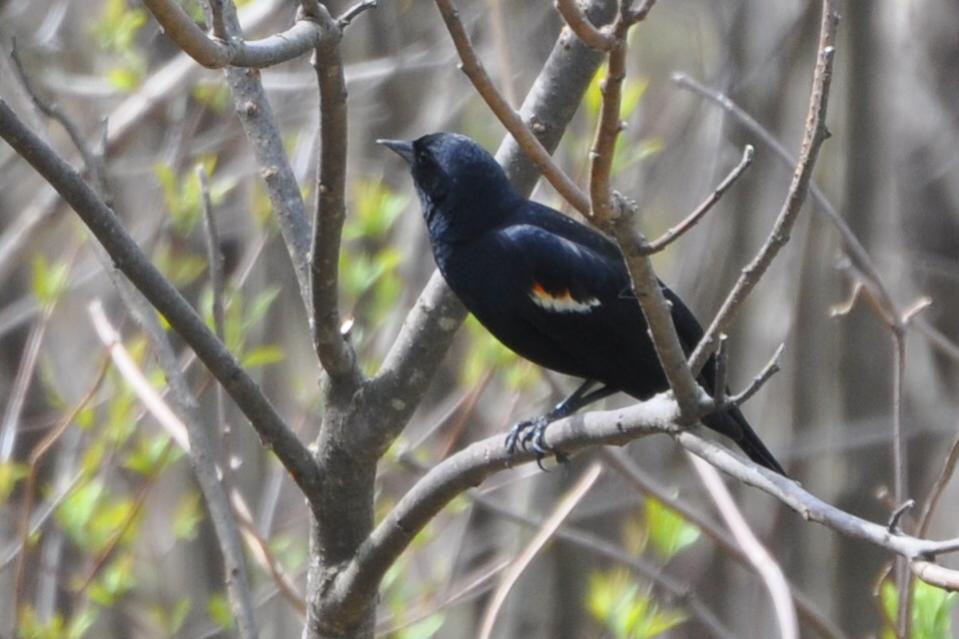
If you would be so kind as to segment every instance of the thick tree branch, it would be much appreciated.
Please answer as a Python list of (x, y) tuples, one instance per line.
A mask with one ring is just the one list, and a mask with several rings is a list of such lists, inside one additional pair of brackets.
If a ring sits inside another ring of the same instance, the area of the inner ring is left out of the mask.
[(839, 17), (833, 0), (824, 0), (816, 66), (800, 154), (786, 199), (768, 239), (754, 259), (744, 268), (740, 277), (706, 331), (704, 336), (689, 359), (690, 366), (695, 374), (699, 372), (715, 348), (718, 335), (727, 330), (738, 309), (769, 267), (779, 251), (786, 243), (808, 192), (814, 166), (822, 144), (828, 136), (825, 120), (835, 49), (835, 40)]
[[(549, 447), (569, 453), (600, 444), (625, 444), (642, 436), (657, 433), (668, 434), (682, 446), (738, 480), (768, 493), (799, 513), (804, 519), (818, 522), (845, 535), (866, 541), (912, 560), (930, 560), (937, 555), (959, 550), (959, 539), (938, 542), (890, 532), (886, 526), (864, 520), (822, 501), (791, 480), (766, 469), (678, 425), (680, 414), (678, 404), (665, 392), (649, 400), (623, 409), (592, 412), (563, 419), (552, 424), (546, 435)], [(452, 499), (510, 465), (533, 460), (532, 451), (517, 451), (511, 456), (502, 444), (502, 436), (496, 435), (469, 446), (436, 465), (412, 487), (360, 548), (355, 558), (339, 575), (329, 595), (345, 601), (365, 597), (375, 590), (381, 577), (422, 528)]]
[[(234, 36), (224, 39), (207, 36), (175, 0), (143, 0), (145, 5), (169, 37), (186, 53), (198, 63), (208, 68), (224, 68), (231, 66), (250, 68), (262, 68), (295, 59), (322, 45), (327, 41), (337, 41), (342, 33), (335, 22), (326, 20), (299, 19), (286, 31), (259, 40), (247, 41)], [(224, 20), (227, 32), (229, 32), (228, 20)], [(225, 14), (232, 11), (227, 7)]]
[(53, 149), (26, 127), (4, 101), (0, 98), (0, 135), (54, 187), (74, 210), (109, 253), (115, 264), (146, 297), (191, 347), (231, 396), (255, 428), (266, 446), (272, 449), (308, 498), (317, 494), (321, 480), (318, 469), (308, 450), (284, 422), (256, 384), (208, 328), (196, 312), (182, 296), (149, 261), (115, 215), (100, 199), (73, 168), (64, 162)]
[(347, 146), (347, 96), (340, 49), (337, 42), (315, 49), (312, 62), (316, 73), (319, 90), (320, 114), (319, 142), (320, 158), (317, 171), (315, 215), (311, 256), (312, 329), (314, 346), (320, 361), (327, 373), (334, 379), (351, 378), (358, 381), (360, 375), (352, 346), (340, 330), (340, 317), (338, 305), (339, 258), (342, 230), (346, 213), (345, 201)]
[(527, 155), (536, 165), (548, 181), (572, 206), (585, 216), (589, 211), (589, 200), (585, 194), (553, 161), (550, 154), (521, 116), (509, 104), (496, 88), (472, 46), (468, 35), (451, 0), (435, 0), (462, 62), (461, 68), (471, 81), (477, 91), (503, 125), (517, 141)]

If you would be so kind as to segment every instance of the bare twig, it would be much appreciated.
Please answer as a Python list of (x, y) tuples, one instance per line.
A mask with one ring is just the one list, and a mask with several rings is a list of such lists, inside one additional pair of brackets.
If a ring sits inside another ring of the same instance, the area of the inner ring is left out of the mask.
[(934, 514), (946, 486), (949, 482), (955, 471), (959, 457), (959, 436), (957, 436), (950, 448), (942, 468), (923, 504), (916, 533), (920, 537), (925, 536), (928, 532)]
[[(270, 66), (294, 59), (329, 41), (337, 41), (341, 36), (340, 29), (330, 20), (301, 19), (285, 31), (259, 40), (247, 41), (231, 35), (225, 40), (210, 38), (202, 31), (180, 5), (172, 0), (143, 0), (145, 5), (169, 37), (175, 41), (180, 48), (198, 63), (208, 68), (225, 68), (230, 66), (260, 68)], [(219, 24), (229, 34), (229, 26), (221, 14)], [(220, 6), (222, 11), (229, 8)]]
[(689, 454), (690, 459), (702, 482), (737, 542), (762, 579), (772, 599), (782, 639), (798, 639), (798, 626), (790, 588), (781, 568), (769, 552), (759, 541), (742, 515), (716, 469), (701, 458)]
[(18, 530), (20, 542), (20, 551), (15, 568), (13, 609), (17, 619), (18, 626), (23, 622), (22, 615), (25, 609), (20, 603), (23, 599), (30, 531), (30, 520), (36, 493), (36, 488), (41, 462), (72, 423), (77, 416), (92, 399), (99, 389), (109, 368), (109, 358), (104, 356), (92, 383), (89, 389), (80, 399), (33, 449), (28, 457), (29, 473), (27, 478)]
[(616, 41), (616, 37), (606, 29), (598, 28), (592, 24), (580, 8), (577, 0), (556, 0), (555, 4), (556, 8), (572, 31), (585, 43), (592, 48), (602, 51), (608, 51), (612, 49)]
[(341, 322), (338, 305), (339, 259), (341, 236), (346, 213), (345, 204), (347, 129), (346, 89), (339, 46), (334, 45), (316, 49), (312, 60), (318, 82), (320, 101), (320, 159), (317, 171), (315, 217), (313, 228), (310, 274), (312, 306), (311, 320), (314, 346), (320, 361), (327, 373), (335, 380), (352, 379), (355, 383), (360, 377), (352, 345), (340, 331)]
[(341, 31), (345, 30), (352, 22), (353, 20), (366, 11), (374, 8), (378, 5), (378, 0), (362, 0), (348, 9), (342, 14), (336, 18), (336, 24)]
[(611, 183), (611, 173), (617, 138), (623, 127), (620, 117), (622, 86), (626, 76), (626, 58), (627, 44), (626, 37), (628, 26), (621, 11), (612, 27), (613, 43), (609, 51), (606, 77), (599, 83), (602, 100), (597, 128), (590, 154), (591, 158), (589, 188), (591, 208), (591, 220), (602, 229), (608, 230), (611, 220), (615, 213)]
[[(215, 333), (222, 343), (226, 343), (225, 330), (224, 305), (225, 280), (223, 270), (223, 255), (219, 245), (219, 234), (211, 200), (207, 174), (201, 163), (195, 167), (201, 190), (201, 201), (204, 217), (204, 224), (212, 304), (212, 314)], [(222, 386), (218, 385), (215, 390), (217, 423), (221, 436), (220, 445), (221, 465), (226, 477), (232, 469), (231, 456), (231, 427), (226, 417), (225, 398)]]
[(701, 204), (677, 225), (671, 228), (654, 241), (648, 243), (644, 248), (648, 255), (661, 251), (696, 225), (713, 207), (723, 195), (752, 163), (754, 150), (752, 146), (747, 144), (744, 149), (743, 155), (739, 163)]
[(457, 11), (450, 0), (435, 0), (462, 62), (462, 69), (471, 81), (477, 91), (496, 116), (550, 183), (571, 205), (584, 215), (588, 214), (590, 207), (589, 199), (582, 191), (553, 161), (549, 154), (521, 117), (499, 93), (475, 52)]
[(602, 471), (602, 465), (594, 462), (576, 483), (558, 502), (553, 512), (543, 523), (535, 535), (506, 570), (497, 589), (493, 594), (484, 612), (477, 637), (481, 639), (489, 639), (497, 616), (511, 588), (535, 556), (555, 533), (565, 519), (597, 481)]
[[(755, 572), (755, 567), (737, 545), (729, 539), (729, 534), (716, 523), (693, 509), (686, 503), (672, 495), (670, 491), (656, 483), (642, 472), (625, 451), (603, 446), (600, 453), (613, 469), (641, 492), (654, 498), (678, 513), (687, 521), (694, 525), (715, 543), (717, 547), (746, 569)], [(808, 596), (798, 589), (795, 585), (791, 585), (792, 594), (796, 608), (805, 625), (813, 628), (823, 637), (830, 639), (845, 639), (843, 632), (818, 609)]]
[(739, 279), (708, 328), (689, 360), (693, 372), (697, 374), (715, 348), (715, 340), (719, 333), (727, 330), (737, 310), (768, 268), (780, 250), (787, 242), (809, 188), (813, 170), (820, 147), (828, 136), (825, 120), (835, 49), (835, 40), (839, 17), (833, 0), (823, 0), (822, 17), (816, 67), (800, 155), (785, 202), (766, 242), (751, 262), (744, 269)]
[(280, 417), (255, 383), (207, 327), (191, 306), (149, 261), (115, 215), (71, 167), (64, 162), (51, 148), (24, 125), (4, 101), (0, 99), (0, 135), (54, 187), (71, 206), (110, 254), (116, 265), (167, 319), (174, 328), (195, 351), (249, 419), (267, 445), (271, 447), (306, 495), (315, 495), (321, 481), (318, 469), (307, 449)]
[[(893, 428), (892, 447), (894, 482), (894, 500), (904, 514), (914, 503), (913, 499), (907, 501), (908, 489), (907, 478), (908, 468), (907, 443), (902, 434), (902, 406), (903, 380), (905, 369), (905, 330), (901, 324), (890, 327), (893, 350), (892, 395)], [(900, 558), (896, 562), (895, 574), (899, 597), (897, 627), (902, 637), (909, 637), (909, 628), (911, 620), (912, 603), (912, 579), (909, 567), (906, 561)]]
[(784, 344), (780, 344), (769, 361), (744, 390), (736, 395), (728, 398), (728, 403), (737, 406), (741, 405), (750, 399), (758, 390), (762, 388), (771, 377), (780, 371), (782, 354), (784, 350)]

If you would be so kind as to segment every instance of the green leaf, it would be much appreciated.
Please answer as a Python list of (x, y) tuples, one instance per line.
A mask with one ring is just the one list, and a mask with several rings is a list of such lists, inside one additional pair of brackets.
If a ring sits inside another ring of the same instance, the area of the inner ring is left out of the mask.
[(123, 462), (123, 467), (145, 476), (154, 476), (174, 461), (182, 457), (183, 453), (178, 447), (172, 446), (170, 437), (165, 434), (150, 436), (144, 435), (136, 438), (133, 449), (126, 457)]
[(198, 525), (204, 520), (204, 512), (202, 508), (199, 495), (191, 493), (184, 496), (180, 501), (173, 515), (173, 528), (176, 539), (194, 539), (198, 531)]
[[(917, 579), (913, 583), (913, 601), (911, 627), (912, 631), (911, 637), (915, 639), (951, 639), (953, 635), (951, 628), (951, 612), (957, 601), (957, 595), (931, 585)], [(880, 600), (888, 619), (898, 619), (898, 591), (893, 581), (887, 580), (882, 583), (880, 591)], [(888, 625), (882, 629), (882, 639), (895, 639), (896, 631)]]
[(42, 306), (54, 303), (67, 288), (69, 272), (66, 264), (60, 263), (51, 265), (44, 256), (38, 254), (33, 257), (32, 272), (32, 292)]
[(442, 626), (445, 620), (445, 616), (440, 613), (436, 613), (412, 625), (398, 631), (394, 636), (398, 639), (428, 639), (436, 634)]
[(88, 592), (91, 600), (104, 607), (109, 607), (115, 604), (118, 599), (133, 589), (136, 583), (133, 569), (134, 563), (132, 555), (128, 553), (123, 553), (111, 562), (101, 571), (100, 575), (89, 587)]
[(99, 613), (98, 609), (93, 606), (85, 605), (80, 611), (73, 614), (69, 624), (65, 635), (66, 639), (82, 639), (86, 636), (87, 632), (93, 625), (96, 621)]
[(26, 478), (29, 474), (29, 465), (11, 461), (0, 463), (0, 504), (5, 503), (19, 480)]
[(683, 517), (654, 498), (647, 498), (645, 502), (646, 521), (650, 543), (663, 560), (667, 561), (697, 540), (701, 534), (698, 527), (688, 523)]
[(650, 639), (672, 628), (686, 620), (686, 614), (680, 610), (660, 608), (648, 594), (640, 592), (640, 586), (631, 579), (630, 574), (620, 568), (604, 573), (595, 573), (590, 577), (587, 594), (587, 607), (595, 619), (604, 625), (611, 634), (618, 639)]
[(207, 600), (207, 611), (209, 616), (212, 621), (222, 628), (226, 629), (230, 629), (234, 627), (234, 618), (227, 599), (221, 594), (214, 594)]
[(281, 362), (285, 357), (285, 352), (280, 346), (274, 345), (264, 345), (252, 349), (245, 354), (241, 361), (244, 368), (249, 369), (253, 369)]

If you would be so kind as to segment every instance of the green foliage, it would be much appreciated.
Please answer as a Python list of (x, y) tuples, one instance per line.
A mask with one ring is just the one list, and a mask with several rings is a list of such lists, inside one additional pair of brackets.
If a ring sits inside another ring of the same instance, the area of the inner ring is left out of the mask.
[(135, 505), (131, 498), (109, 494), (102, 479), (94, 477), (68, 494), (56, 511), (56, 517), (58, 522), (74, 543), (87, 552), (97, 554), (104, 550), (116, 534), (125, 528), (122, 542), (126, 542), (134, 538), (138, 527), (136, 519), (131, 523)]
[(131, 553), (121, 553), (118, 557), (111, 561), (106, 567), (102, 569), (96, 580), (90, 585), (88, 592), (90, 599), (101, 606), (108, 607), (114, 605), (122, 597), (133, 589), (137, 582), (134, 573), (134, 561)]
[(392, 635), (396, 639), (428, 639), (436, 634), (442, 626), (445, 620), (445, 616), (439, 612), (424, 619), (405, 628), (400, 629)]
[[(953, 635), (951, 629), (951, 612), (957, 601), (957, 595), (915, 579), (913, 586), (913, 599), (911, 627), (911, 638), (916, 639), (951, 639)], [(888, 619), (897, 620), (898, 610), (898, 592), (894, 583), (889, 579), (882, 583), (880, 594), (881, 603)], [(895, 639), (896, 631), (888, 626), (882, 629), (882, 639)]]
[(62, 262), (50, 264), (43, 255), (38, 254), (33, 257), (31, 285), (32, 292), (42, 306), (54, 304), (67, 288), (69, 276), (69, 270), (67, 264)]
[(14, 461), (0, 462), (0, 504), (4, 504), (9, 497), (18, 482), (29, 475), (29, 467), (25, 464), (19, 463)]
[(151, 435), (143, 433), (138, 433), (133, 438), (132, 450), (125, 454), (122, 466), (144, 476), (153, 476), (158, 474), (170, 464), (183, 456), (183, 451), (177, 447), (173, 446), (171, 438), (165, 434), (159, 434)]
[(699, 539), (700, 533), (699, 528), (687, 522), (683, 517), (654, 498), (645, 498), (645, 517), (649, 540), (651, 544), (662, 560), (667, 561)]
[(406, 195), (395, 192), (380, 180), (367, 179), (358, 179), (353, 186), (351, 211), (344, 226), (343, 234), (344, 240), (382, 240), (387, 236), (395, 221), (407, 206), (409, 199)]
[[(159, 161), (154, 166), (154, 172), (161, 186), (166, 207), (171, 217), (174, 230), (184, 237), (190, 234), (203, 215), (202, 189), (196, 171), (191, 169), (184, 175), (178, 175), (172, 167)], [(215, 206), (221, 203), (227, 194), (234, 187), (234, 181), (212, 180), (209, 187), (211, 203)], [(216, 156), (204, 156), (198, 160), (208, 174), (213, 175), (217, 160)]]
[(154, 627), (162, 629), (163, 636), (174, 637), (178, 635), (184, 624), (188, 615), (192, 608), (192, 601), (185, 597), (178, 600), (172, 609), (159, 605), (152, 605), (147, 609), (146, 613), (151, 623)]
[(17, 629), (17, 636), (21, 639), (81, 639), (97, 619), (97, 610), (91, 606), (84, 606), (67, 621), (60, 613), (56, 613), (49, 621), (44, 622), (39, 619), (33, 607), (28, 605), (23, 610), (21, 625)]
[(142, 8), (131, 8), (126, 0), (106, 0), (103, 5), (103, 12), (92, 26), (92, 30), (99, 46), (104, 49), (116, 53), (123, 53), (129, 51), (133, 46), (137, 32), (147, 23), (147, 12)]
[(523, 360), (493, 337), (471, 314), (465, 322), (466, 332), (469, 338), (470, 352), (462, 359), (461, 372), (461, 379), (464, 386), (472, 387), (479, 383), (491, 370), (503, 374), (508, 389), (515, 391), (526, 390), (534, 386), (540, 379), (540, 369)]
[(195, 493), (188, 493), (182, 497), (174, 512), (172, 522), (173, 530), (174, 534), (177, 539), (194, 539), (198, 532), (198, 526), (203, 521), (205, 512), (199, 495)]
[(127, 0), (106, 0), (103, 11), (92, 25), (92, 33), (99, 47), (110, 55), (110, 60), (114, 65), (107, 73), (107, 79), (116, 88), (122, 91), (129, 92), (137, 88), (145, 74), (147, 65), (143, 56), (135, 47), (135, 40), (139, 31), (147, 22), (147, 12), (141, 8), (132, 8)]
[(587, 595), (587, 605), (590, 612), (616, 639), (651, 639), (685, 621), (686, 616), (682, 611), (659, 607), (648, 594), (641, 592), (639, 585), (631, 581), (629, 574), (620, 568), (606, 573), (598, 572), (590, 577)]
[(192, 95), (195, 100), (218, 114), (224, 114), (229, 106), (231, 97), (228, 87), (221, 82), (201, 82), (195, 85), (192, 89)]
[(231, 629), (235, 626), (235, 621), (228, 601), (224, 595), (218, 593), (211, 596), (207, 602), (207, 612), (211, 620), (220, 627), (224, 629)]

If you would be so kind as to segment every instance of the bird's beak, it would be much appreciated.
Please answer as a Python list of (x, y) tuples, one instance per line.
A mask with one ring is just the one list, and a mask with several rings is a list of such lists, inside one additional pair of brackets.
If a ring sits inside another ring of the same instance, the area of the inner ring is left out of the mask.
[(414, 161), (414, 152), (412, 144), (410, 141), (402, 140), (378, 139), (377, 143), (385, 146), (396, 153), (405, 160), (408, 164), (412, 165)]

